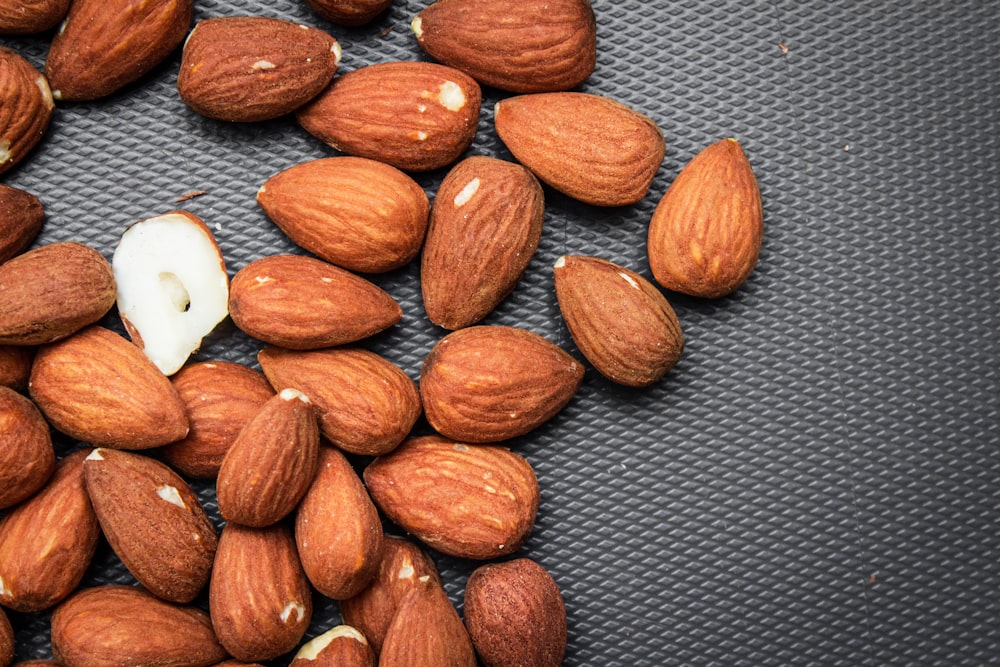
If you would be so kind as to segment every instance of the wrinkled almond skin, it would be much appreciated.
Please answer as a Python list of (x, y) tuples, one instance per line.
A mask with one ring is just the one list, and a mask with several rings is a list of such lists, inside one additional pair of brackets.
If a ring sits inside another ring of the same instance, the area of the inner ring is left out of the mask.
[(165, 462), (186, 476), (197, 479), (215, 479), (226, 453), (244, 426), (275, 393), (261, 372), (238, 363), (220, 360), (189, 363), (170, 378), (184, 405), (190, 427), (187, 437), (163, 447), (159, 452)]
[(365, 468), (364, 479), (374, 502), (392, 521), (429, 546), (445, 554), (478, 560), (494, 558), (515, 552), (524, 542), (533, 528), (539, 504), (539, 490), (535, 473), (526, 459), (504, 447), (468, 445), (437, 436), (422, 436), (408, 440), (390, 454), (377, 458)]
[(382, 273), (402, 267), (411, 261), (420, 250), (428, 224), (429, 202), (426, 193), (410, 176), (396, 168), (376, 160), (347, 156), (313, 159), (297, 164), (270, 177), (258, 191), (257, 202), (271, 220), (296, 244), (320, 258), (348, 270), (364, 273)]
[(369, 585), (357, 595), (340, 602), (340, 609), (344, 622), (360, 631), (377, 655), (380, 651), (388, 628), (400, 606), (409, 593), (422, 585), (422, 581), (431, 580), (440, 583), (440, 576), (432, 559), (415, 543), (405, 538), (386, 535), (383, 539), (381, 558), (375, 575)]
[(566, 352), (540, 335), (516, 327), (479, 325), (458, 330), (447, 335), (434, 346), (422, 365), (419, 387), (426, 417), (433, 428), (445, 437), (464, 442), (481, 443), (496, 442), (526, 434), (555, 416), (573, 397), (583, 379), (584, 367)]
[(398, 323), (402, 317), (401, 307), (389, 294), (374, 284), (348, 271), (318, 259), (302, 255), (274, 255), (252, 261), (235, 275), (230, 286), (229, 311), (234, 323), (247, 334), (266, 343), (291, 349), (308, 350), (347, 344), (369, 337)]
[(0, 500), (0, 509), (10, 507), (27, 498), (44, 486), (55, 468), (55, 455), (48, 424), (39, 410), (31, 400), (7, 387), (0, 387), (0, 444)]
[(115, 332), (98, 325), (92, 325), (63, 340), (43, 346), (36, 353), (29, 382), (29, 393), (53, 427), (72, 437), (98, 446), (125, 449), (149, 449), (181, 439), (188, 433), (188, 423), (183, 402), (170, 382), (137, 347)]
[(208, 667), (226, 658), (226, 652), (215, 636), (208, 614), (194, 607), (178, 605), (161, 600), (141, 589), (123, 585), (108, 585), (80, 590), (58, 606), (52, 615), (51, 634), (53, 657), (64, 667), (124, 667), (128, 665), (156, 665), (166, 667)]
[(80, 584), (94, 554), (100, 533), (100, 528), (84, 484), (82, 461), (90, 450), (75, 450), (60, 461), (51, 479), (39, 493), (11, 510), (0, 522), (0, 605), (22, 612), (36, 612), (51, 608), (71, 593)]
[(291, 112), (314, 97), (327, 86), (336, 73), (340, 58), (340, 46), (332, 36), (322, 30), (275, 18), (260, 16), (227, 16), (205, 19), (198, 22), (185, 43), (177, 83), (178, 92), (183, 101), (197, 113), (219, 120), (235, 122), (254, 122), (273, 119)]
[(0, 345), (0, 386), (8, 387), (22, 393), (27, 391), (31, 368), (36, 351), (35, 346), (5, 345)]
[(471, 640), (458, 614), (443, 588), (437, 582), (427, 581), (407, 596), (389, 627), (379, 660), (379, 667), (422, 667), (430, 665), (441, 667), (475, 667), (477, 663)]
[(438, 0), (417, 14), (412, 24), (419, 46), (437, 61), (464, 71), (482, 84), (510, 92), (531, 93), (569, 90), (584, 82), (594, 70), (596, 62), (596, 20), (589, 0)]
[(223, 460), (216, 484), (219, 510), (224, 519), (247, 526), (262, 527), (274, 524), (290, 514), (307, 491), (316, 473), (319, 462), (319, 431), (313, 406), (301, 391), (286, 388), (265, 403), (239, 434)]
[(78, 242), (66, 241), (47, 244), (24, 253), (0, 265), (0, 344), (38, 345), (62, 339), (90, 324), (97, 323), (115, 304), (116, 285), (110, 264), (97, 250)]
[(22, 161), (39, 142), (48, 128), (54, 108), (54, 103), (48, 81), (29, 61), (12, 49), (0, 46), (0, 174), (4, 173)]
[(172, 602), (184, 603), (192, 601), (207, 583), (217, 546), (217, 535), (215, 529), (190, 486), (166, 465), (145, 455), (132, 452), (100, 448), (93, 451), (84, 461), (84, 475), (87, 491), (107, 541), (131, 574), (154, 595)]
[(381, 520), (362, 482), (346, 457), (334, 448), (326, 446), (321, 448), (319, 470), (298, 509), (295, 519), (295, 537), (301, 563), (312, 585), (322, 594), (336, 600), (346, 599), (358, 594), (373, 579), (379, 563), (383, 539)]
[(527, 268), (538, 246), (542, 230), (544, 211), (544, 194), (536, 178), (521, 165), (485, 156), (472, 156), (458, 163), (445, 176), (436, 194), (430, 225), (422, 253), (420, 274), (423, 303), (429, 319), (443, 328), (454, 330), (476, 323), (492, 311), (514, 288)]
[(375, 353), (361, 349), (348, 347), (309, 351), (297, 351), (276, 347), (266, 347), (258, 353), (258, 360), (266, 377), (276, 389), (294, 388), (304, 392), (316, 409), (321, 432), (332, 444), (349, 453), (374, 456), (390, 451), (406, 438), (421, 413), (420, 397), (416, 385), (402, 369)]
[(698, 297), (717, 298), (731, 294), (749, 278), (757, 263), (763, 236), (763, 211), (758, 183), (745, 153), (737, 140), (730, 138), (721, 140), (703, 149), (682, 169), (654, 210), (650, 223), (647, 243), (649, 263), (655, 280), (666, 289)]
[(251, 528), (228, 522), (221, 534), (210, 583), (209, 600), (212, 623), (219, 640), (229, 653), (238, 659), (249, 662), (270, 660), (292, 650), (299, 642), (308, 628), (312, 615), (312, 590), (299, 562), (292, 530), (285, 523), (263, 528)]
[(69, 9), (70, 0), (0, 0), (0, 35), (24, 35), (44, 32), (54, 27), (62, 21)]
[(320, 16), (338, 25), (353, 27), (363, 26), (375, 20), (378, 16), (392, 5), (392, 0), (306, 0), (307, 5)]
[(64, 24), (53, 38), (44, 67), (55, 99), (63, 101), (93, 100), (107, 96), (140, 79), (168, 57), (181, 43), (190, 28), (193, 12), (193, 0), (149, 0), (139, 3), (129, 0), (73, 0)]
[(338, 625), (312, 639), (301, 647), (288, 667), (376, 667), (376, 655), (363, 633), (349, 625)]
[(474, 79), (456, 69), (430, 62), (388, 62), (365, 66), (340, 76), (315, 99), (296, 112), (298, 121), (305, 130), (333, 148), (348, 154), (382, 161), (405, 171), (427, 171), (445, 166), (455, 161), (471, 145), (477, 129), (482, 97), (481, 89)]
[(38, 197), (26, 191), (0, 183), (0, 264), (17, 255), (29, 247), (41, 230), (44, 220), (44, 208)]
[(554, 265), (554, 284), (561, 313), (578, 348), (602, 375), (613, 381), (627, 386), (644, 387), (657, 382), (677, 363), (683, 351), (684, 339), (679, 321), (673, 309), (658, 288), (637, 273), (601, 258), (584, 256), (563, 256)]
[(15, 638), (13, 629), (4, 611), (0, 608), (0, 665), (5, 667), (13, 662), (15, 655)]
[(569, 197), (597, 206), (623, 206), (636, 203), (644, 198), (665, 155), (665, 143), (662, 131), (651, 118), (619, 102), (597, 94), (574, 92), (555, 92), (516, 96), (503, 100), (495, 106), (495, 130), (512, 154), (541, 180)]
[(466, 584), (463, 609), (465, 623), (477, 653), (485, 667), (507, 667), (515, 664), (524, 667), (558, 667), (562, 664), (567, 641), (567, 627), (564, 603), (558, 586), (551, 576), (541, 565), (526, 557), (513, 560), (482, 565), (472, 572)]

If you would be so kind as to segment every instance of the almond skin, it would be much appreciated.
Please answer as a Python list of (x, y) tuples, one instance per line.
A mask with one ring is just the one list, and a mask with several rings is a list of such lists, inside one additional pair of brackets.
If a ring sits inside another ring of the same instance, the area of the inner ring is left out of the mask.
[(698, 297), (717, 298), (731, 294), (746, 281), (755, 268), (762, 244), (763, 228), (763, 211), (758, 183), (746, 155), (736, 139), (728, 138), (702, 149), (680, 172), (656, 207), (650, 222), (647, 245), (649, 262), (655, 280), (666, 289)]
[(376, 667), (376, 655), (366, 638), (359, 630), (349, 625), (338, 625), (312, 639), (301, 647), (288, 667)]
[(292, 650), (306, 633), (312, 616), (312, 591), (299, 561), (292, 531), (286, 524), (279, 524), (265, 528), (251, 528), (228, 522), (221, 533), (210, 582), (209, 601), (212, 622), (218, 638), (227, 651), (237, 659), (248, 662), (270, 660)]
[(75, 450), (61, 460), (50, 480), (41, 491), (9, 512), (0, 523), (0, 605), (22, 612), (36, 612), (51, 608), (71, 593), (81, 582), (94, 554), (100, 533), (99, 525), (84, 485), (83, 460), (90, 450)]
[(0, 608), (0, 665), (8, 665), (13, 662), (15, 655), (15, 637), (13, 629), (4, 611)]
[(342, 345), (369, 337), (398, 323), (402, 317), (401, 307), (388, 293), (367, 280), (321, 260), (301, 255), (275, 255), (252, 261), (235, 275), (230, 286), (229, 311), (234, 323), (247, 334), (266, 343), (291, 349), (306, 350)]
[(382, 161), (405, 171), (427, 171), (445, 166), (455, 161), (471, 145), (477, 129), (482, 98), (481, 89), (474, 79), (456, 69), (430, 62), (388, 62), (365, 66), (340, 76), (315, 99), (296, 112), (298, 121), (305, 130), (333, 148), (348, 154)]
[(339, 43), (329, 34), (319, 29), (275, 18), (259, 16), (228, 16), (205, 19), (198, 22), (185, 43), (177, 83), (178, 92), (183, 101), (197, 113), (219, 120), (235, 122), (254, 122), (273, 119), (291, 112), (314, 97), (328, 85), (337, 71), (341, 53)]
[(419, 387), (426, 417), (433, 428), (445, 437), (464, 442), (481, 443), (496, 442), (526, 434), (555, 416), (573, 397), (583, 379), (584, 367), (566, 352), (540, 335), (517, 327), (480, 325), (458, 330), (442, 338), (426, 357), (422, 366)]
[(55, 27), (65, 17), (70, 5), (69, 0), (1, 0), (0, 5), (0, 35), (21, 35), (41, 33)]
[(31, 368), (37, 348), (32, 346), (0, 345), (0, 386), (8, 387), (22, 393), (27, 391)]
[(48, 81), (28, 60), (12, 49), (0, 46), (0, 117), (0, 174), (4, 173), (22, 161), (40, 141), (49, 126), (54, 107), (54, 102)]
[(596, 94), (573, 92), (555, 92), (516, 96), (499, 102), (495, 110), (495, 128), (502, 141), (516, 158), (544, 182), (571, 198), (597, 206), (622, 206), (636, 203), (644, 198), (665, 155), (665, 143), (662, 131), (649, 117), (615, 100)]
[(167, 58), (181, 43), (190, 28), (193, 12), (193, 0), (149, 0), (140, 4), (129, 0), (73, 0), (64, 24), (54, 36), (46, 59), (45, 70), (55, 99), (65, 101), (93, 100), (107, 96), (138, 80)]
[(438, 583), (428, 580), (407, 596), (389, 627), (379, 660), (379, 667), (421, 667), (431, 665), (438, 667), (475, 667), (477, 663), (472, 644), (467, 631), (445, 591)]
[(421, 249), (428, 222), (429, 200), (423, 189), (407, 174), (385, 163), (363, 158), (340, 156), (307, 161), (293, 166), (269, 178), (257, 192), (257, 202), (271, 220), (296, 244), (320, 258), (348, 270), (365, 273), (382, 273), (402, 267), (411, 261)]
[(679, 321), (668, 301), (654, 285), (637, 273), (601, 258), (582, 256), (564, 256), (554, 265), (554, 280), (557, 298), (563, 318), (578, 348), (602, 375), (613, 381), (627, 386), (644, 387), (657, 382), (677, 363), (683, 350), (684, 340)]
[(421, 436), (407, 441), (390, 454), (375, 459), (364, 471), (364, 478), (374, 502), (391, 520), (432, 548), (449, 555), (479, 560), (494, 558), (516, 551), (528, 537), (533, 527), (539, 503), (539, 488), (533, 469), (524, 458), (504, 447), (467, 445), (436, 436)]
[(332, 444), (349, 453), (374, 456), (390, 451), (406, 438), (421, 413), (420, 397), (415, 383), (396, 365), (375, 353), (366, 350), (348, 347), (309, 351), (297, 351), (268, 346), (258, 353), (258, 360), (266, 377), (276, 389), (296, 388), (307, 396), (316, 409), (321, 432)]
[(87, 491), (107, 541), (129, 571), (150, 593), (169, 601), (183, 603), (192, 601), (207, 583), (217, 545), (217, 535), (215, 529), (190, 486), (166, 465), (147, 456), (131, 452), (100, 448), (90, 453), (84, 461), (84, 475)]
[(48, 424), (41, 413), (32, 401), (10, 388), (0, 386), (0, 441), (3, 445), (0, 449), (0, 509), (10, 507), (29, 497), (44, 485), (51, 475), (55, 467), (55, 455)]
[(26, 191), (0, 183), (0, 264), (17, 255), (29, 247), (41, 230), (44, 220), (44, 208), (38, 197)]
[(380, 517), (363, 484), (346, 457), (333, 447), (321, 447), (319, 470), (298, 509), (295, 520), (295, 537), (301, 563), (312, 585), (323, 595), (338, 600), (352, 597), (365, 588), (375, 575), (380, 559), (383, 537)]
[(108, 585), (81, 590), (60, 604), (52, 615), (51, 634), (53, 657), (64, 667), (112, 667), (126, 665), (158, 665), (176, 667), (208, 667), (226, 658), (226, 652), (215, 636), (208, 614), (197, 608), (174, 604), (161, 600), (141, 589), (123, 585)]
[(294, 389), (284, 389), (266, 403), (242, 430), (224, 458), (217, 478), (217, 495), (219, 510), (225, 520), (259, 528), (275, 524), (293, 511), (309, 487), (316, 473), (319, 462), (319, 431), (313, 407), (304, 394)]
[(484, 85), (515, 93), (533, 93), (568, 90), (584, 82), (593, 71), (596, 63), (596, 20), (589, 0), (438, 0), (417, 14), (411, 25), (421, 48), (439, 62), (462, 70)]
[(68, 241), (47, 244), (24, 253), (0, 265), (0, 344), (38, 345), (62, 339), (103, 317), (115, 304), (116, 285), (110, 264), (99, 252), (84, 244)]
[(320, 16), (338, 25), (353, 27), (363, 26), (371, 22), (392, 5), (392, 0), (306, 0), (307, 5)]
[(98, 446), (126, 449), (148, 449), (178, 440), (188, 433), (188, 424), (183, 402), (170, 382), (137, 347), (113, 331), (93, 324), (64, 340), (40, 347), (36, 354), (29, 383), (30, 395), (53, 427), (72, 437)]
[(492, 311), (514, 288), (527, 268), (538, 246), (543, 226), (544, 198), (542, 188), (530, 171), (520, 165), (486, 156), (472, 156), (455, 165), (444, 178), (436, 195), (421, 262), (421, 287), (424, 306), (430, 321), (444, 328), (454, 330), (476, 323)]

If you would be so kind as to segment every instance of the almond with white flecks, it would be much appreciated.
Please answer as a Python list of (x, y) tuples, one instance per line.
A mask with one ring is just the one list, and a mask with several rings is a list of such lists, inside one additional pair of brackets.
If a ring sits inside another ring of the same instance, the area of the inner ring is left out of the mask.
[(343, 624), (334, 627), (315, 637), (303, 645), (294, 656), (289, 667), (376, 667), (376, 655), (363, 633), (349, 625)]
[(12, 49), (0, 46), (0, 175), (22, 162), (39, 142), (48, 128), (55, 107), (48, 81), (28, 60)]

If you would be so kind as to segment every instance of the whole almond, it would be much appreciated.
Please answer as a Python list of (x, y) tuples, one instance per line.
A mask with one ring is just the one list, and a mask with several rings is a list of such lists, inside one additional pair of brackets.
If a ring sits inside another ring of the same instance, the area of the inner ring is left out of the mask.
[(390, 165), (370, 159), (347, 156), (339, 156), (306, 161), (281, 171), (267, 180), (257, 193), (257, 202), (272, 221), (299, 246), (328, 262), (349, 270), (365, 273), (381, 273), (399, 268), (410, 262), (420, 250), (428, 224), (429, 200), (423, 189), (410, 176)]
[(319, 431), (313, 407), (304, 394), (294, 389), (285, 389), (266, 402), (239, 434), (227, 453), (219, 470), (216, 488), (219, 511), (225, 520), (247, 526), (260, 527), (275, 524), (293, 511), (311, 484), (319, 463)]
[(151, 0), (138, 4), (128, 0), (73, 0), (65, 21), (52, 40), (45, 64), (45, 71), (55, 99), (65, 101), (93, 100), (107, 96), (140, 79), (167, 58), (181, 43), (190, 28), (193, 12), (193, 0)]
[(90, 450), (75, 450), (62, 459), (44, 488), (22, 504), (12, 509), (0, 522), (0, 605), (22, 612), (36, 612), (51, 608), (75, 590), (82, 580), (90, 564), (98, 542), (100, 528), (84, 485), (83, 460)]
[(51, 621), (52, 656), (64, 667), (119, 667), (123, 665), (159, 665), (175, 667), (207, 667), (225, 659), (226, 651), (218, 642), (207, 613), (195, 607), (175, 604), (161, 600), (141, 589), (123, 585), (106, 585), (81, 590), (62, 602), (54, 611)]
[(539, 503), (539, 490), (535, 473), (526, 459), (504, 447), (462, 444), (436, 436), (421, 436), (409, 440), (391, 453), (377, 458), (365, 468), (364, 479), (373, 500), (388, 518), (430, 547), (449, 555), (473, 559), (495, 558), (516, 551), (528, 537), (534, 525)]
[(438, 61), (464, 71), (482, 84), (510, 92), (531, 93), (568, 90), (584, 82), (594, 70), (596, 63), (596, 20), (589, 0), (438, 0), (418, 13), (411, 24), (420, 47)]
[(379, 660), (379, 667), (423, 667), (431, 665), (438, 667), (475, 667), (477, 663), (471, 640), (458, 614), (441, 585), (435, 582), (428, 580), (407, 596), (389, 627)]
[(92, 325), (63, 340), (40, 347), (36, 354), (29, 383), (30, 395), (53, 427), (74, 438), (99, 446), (126, 449), (147, 449), (182, 439), (188, 433), (188, 423), (183, 403), (169, 380), (137, 347), (115, 332), (97, 325)]
[(40, 231), (44, 221), (44, 208), (38, 197), (24, 190), (6, 185), (0, 183), (0, 264), (17, 255), (29, 247)]
[(338, 25), (352, 27), (362, 26), (372, 22), (383, 12), (392, 5), (392, 0), (306, 0), (307, 5), (320, 16)]
[(495, 442), (526, 434), (552, 418), (571, 400), (583, 379), (584, 367), (561, 348), (536, 333), (516, 327), (479, 325), (458, 330), (439, 340), (423, 362), (419, 386), (425, 414), (432, 427), (444, 436), (458, 441), (478, 443)]
[(540, 179), (563, 194), (588, 204), (603, 206), (622, 206), (636, 203), (644, 198), (665, 155), (665, 144), (662, 131), (651, 118), (615, 100), (598, 94), (574, 92), (555, 92), (515, 96), (497, 103), (494, 117), (496, 131), (511, 153)]
[(321, 448), (319, 470), (298, 509), (295, 519), (295, 536), (301, 563), (312, 585), (325, 596), (339, 600), (355, 596), (373, 579), (379, 563), (383, 539), (381, 520), (363, 484), (346, 457), (334, 448), (325, 445)]
[(0, 666), (5, 667), (13, 662), (15, 655), (15, 635), (11, 624), (4, 611), (0, 608)]
[(244, 426), (275, 393), (273, 389), (261, 372), (238, 363), (221, 360), (188, 363), (170, 379), (184, 405), (190, 428), (186, 437), (163, 447), (160, 451), (163, 460), (186, 476), (198, 479), (215, 479), (228, 449)]
[(363, 633), (349, 625), (343, 624), (334, 627), (310, 640), (301, 647), (295, 655), (289, 667), (376, 667), (376, 655)]
[(59, 24), (65, 16), (70, 4), (69, 0), (1, 0), (0, 5), (0, 34), (7, 35), (37, 34), (47, 31)]
[(291, 349), (307, 350), (341, 345), (357, 341), (389, 328), (402, 320), (402, 311), (398, 303), (386, 292), (371, 282), (322, 260), (302, 255), (274, 255), (252, 261), (237, 273), (231, 282), (229, 309), (233, 321), (242, 331), (266, 343)]
[(48, 80), (26, 59), (14, 50), (0, 46), (0, 174), (4, 173), (22, 161), (39, 142), (48, 128), (54, 108), (54, 103)]
[(455, 161), (472, 144), (478, 125), (482, 93), (475, 80), (456, 69), (430, 62), (388, 62), (365, 66), (340, 76), (315, 99), (296, 112), (298, 122), (307, 131), (332, 147), (347, 154), (379, 160), (406, 171), (427, 171), (445, 166)]
[(650, 222), (647, 245), (650, 267), (656, 281), (667, 289), (698, 297), (716, 298), (728, 295), (741, 286), (755, 269), (762, 243), (763, 217), (761, 197), (756, 178), (744, 151), (736, 139), (728, 138), (704, 148), (682, 169), (656, 207)]
[(402, 369), (380, 355), (367, 350), (347, 347), (308, 351), (297, 351), (276, 347), (266, 347), (256, 356), (265, 375), (276, 389), (295, 388), (305, 394), (315, 407), (321, 432), (332, 444), (349, 453), (374, 456), (390, 451), (406, 438), (421, 413), (420, 397), (416, 385)]
[(97, 322), (115, 305), (116, 284), (110, 264), (97, 250), (78, 242), (64, 241), (43, 245), (22, 254), (0, 265), (0, 344), (37, 345), (62, 339), (90, 324)]
[(36, 351), (35, 346), (5, 345), (0, 343), (0, 386), (8, 387), (22, 393), (27, 391), (31, 369)]
[(683, 350), (684, 340), (680, 324), (674, 310), (658, 288), (636, 272), (600, 258), (584, 256), (563, 256), (554, 264), (554, 283), (561, 313), (578, 348), (602, 375), (613, 381), (627, 386), (642, 387), (650, 385), (662, 378), (678, 361)]
[(87, 491), (107, 541), (132, 575), (151, 593), (168, 601), (184, 603), (192, 601), (207, 583), (217, 545), (217, 534), (198, 498), (184, 480), (163, 463), (138, 453), (99, 448), (90, 453), (84, 461), (84, 474)]
[(331, 35), (317, 28), (275, 18), (260, 16), (226, 16), (205, 19), (198, 22), (185, 43), (177, 83), (179, 95), (186, 104), (200, 114), (216, 119), (235, 122), (254, 122), (272, 119), (291, 112), (314, 97), (329, 84), (337, 70), (341, 54), (340, 45)]
[(31, 400), (7, 387), (0, 387), (0, 440), (3, 444), (0, 448), (0, 509), (10, 507), (26, 499), (45, 485), (55, 467), (55, 455), (48, 424), (42, 414)]
[(305, 634), (312, 616), (312, 591), (300, 564), (292, 531), (286, 524), (279, 524), (264, 528), (251, 528), (228, 522), (221, 534), (211, 577), (209, 601), (212, 622), (217, 636), (228, 652), (236, 658), (247, 662), (270, 660), (292, 650)]
[(544, 214), (544, 198), (541, 186), (531, 172), (520, 165), (486, 156), (472, 156), (455, 165), (444, 178), (437, 192), (431, 214), (431, 221), (422, 255), (420, 276), (423, 301), (429, 320), (441, 327), (454, 330), (476, 323), (488, 314), (513, 290), (530, 263), (540, 240)]

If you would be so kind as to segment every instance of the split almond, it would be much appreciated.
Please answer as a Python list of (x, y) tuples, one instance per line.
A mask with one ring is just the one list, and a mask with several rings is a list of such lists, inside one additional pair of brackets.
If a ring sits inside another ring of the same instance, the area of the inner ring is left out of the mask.
[(379, 659), (379, 667), (413, 667), (434, 665), (438, 667), (476, 667), (477, 662), (472, 644), (467, 631), (445, 591), (437, 582), (427, 581), (407, 596), (387, 632)]
[(0, 183), (0, 264), (17, 255), (29, 247), (41, 230), (44, 220), (44, 208), (38, 197), (26, 191)]
[(31, 400), (9, 388), (0, 386), (0, 440), (3, 444), (0, 448), (0, 509), (10, 507), (24, 500), (44, 486), (55, 468), (55, 455), (48, 424), (42, 414)]
[(55, 107), (48, 81), (28, 60), (12, 49), (0, 46), (0, 174), (4, 173), (22, 161), (39, 142), (48, 128)]
[(294, 656), (289, 667), (376, 667), (376, 655), (363, 633), (349, 625), (343, 624), (334, 627), (305, 643)]

